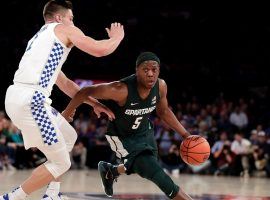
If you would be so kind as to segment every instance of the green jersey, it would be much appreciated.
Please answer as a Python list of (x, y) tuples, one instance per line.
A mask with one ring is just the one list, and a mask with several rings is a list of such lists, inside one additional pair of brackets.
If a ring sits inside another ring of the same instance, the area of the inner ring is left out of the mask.
[(149, 118), (151, 113), (156, 109), (156, 105), (160, 98), (159, 93), (159, 84), (158, 80), (151, 90), (149, 94), (146, 99), (142, 99), (139, 94), (137, 88), (137, 80), (136, 75), (132, 75), (122, 79), (120, 81), (126, 84), (128, 89), (128, 96), (126, 102), (124, 106), (119, 106), (116, 102), (112, 102), (107, 106), (115, 113), (115, 120), (109, 123), (108, 127), (108, 131), (107, 135), (114, 136), (125, 137), (131, 135), (143, 133), (153, 128), (152, 124)]

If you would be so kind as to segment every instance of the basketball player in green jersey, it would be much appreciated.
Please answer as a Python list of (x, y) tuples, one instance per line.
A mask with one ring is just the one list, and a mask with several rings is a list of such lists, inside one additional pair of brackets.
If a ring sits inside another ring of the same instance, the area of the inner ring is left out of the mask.
[(119, 81), (104, 84), (100, 84), (82, 88), (71, 101), (63, 113), (62, 113), (67, 120), (72, 120), (71, 116), (75, 109), (86, 100), (89, 95), (97, 99), (109, 100), (107, 106), (115, 113), (115, 120), (109, 123), (106, 137), (112, 149), (121, 160), (122, 158), (123, 164), (117, 165), (113, 165), (106, 162), (100, 161), (98, 166), (105, 192), (110, 198), (113, 194), (113, 185), (114, 181), (120, 174), (124, 173), (128, 174), (135, 173), (153, 182), (171, 199), (182, 200), (193, 199), (176, 185), (168, 175), (164, 172), (157, 159), (157, 146), (154, 137), (153, 125), (149, 119), (150, 113), (156, 109), (157, 115), (174, 130), (180, 134), (184, 138), (190, 135), (184, 127), (180, 123), (168, 106), (167, 97), (167, 87), (165, 81), (159, 78), (160, 66), (160, 60), (153, 52), (144, 52), (139, 55), (136, 62), (136, 73)]

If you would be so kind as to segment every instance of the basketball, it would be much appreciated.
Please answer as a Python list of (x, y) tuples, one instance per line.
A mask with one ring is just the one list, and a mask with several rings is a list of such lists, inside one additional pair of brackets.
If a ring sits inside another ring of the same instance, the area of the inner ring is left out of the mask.
[(191, 165), (199, 165), (203, 163), (209, 158), (210, 154), (210, 146), (207, 140), (204, 138), (200, 136), (196, 135), (192, 135), (183, 140), (180, 146), (180, 155), (183, 161), (188, 164)]

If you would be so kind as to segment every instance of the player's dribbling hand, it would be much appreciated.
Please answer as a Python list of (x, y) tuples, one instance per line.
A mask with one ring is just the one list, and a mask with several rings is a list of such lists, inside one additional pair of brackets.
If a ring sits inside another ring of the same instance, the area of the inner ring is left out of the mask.
[(110, 28), (106, 28), (106, 30), (108, 34), (109, 38), (116, 38), (120, 40), (122, 40), (124, 37), (124, 28), (122, 24), (115, 22), (116, 23), (111, 23), (111, 27)]
[(74, 110), (74, 111), (70, 113), (66, 112), (66, 110), (65, 110), (61, 113), (62, 115), (68, 122), (72, 122), (73, 120), (73, 118), (75, 114), (76, 110)]
[(185, 139), (191, 135), (189, 132), (184, 132), (186, 133), (182, 135), (183, 139)]
[(105, 113), (108, 117), (110, 121), (111, 121), (116, 118), (115, 117), (115, 116), (113, 112), (107, 107), (98, 101), (93, 105), (93, 109), (98, 118), (100, 118), (101, 113)]

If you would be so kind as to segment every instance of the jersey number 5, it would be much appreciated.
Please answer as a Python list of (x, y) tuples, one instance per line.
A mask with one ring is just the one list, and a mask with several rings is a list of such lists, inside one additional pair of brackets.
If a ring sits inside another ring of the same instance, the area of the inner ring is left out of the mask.
[(137, 129), (139, 126), (141, 122), (141, 119), (144, 117), (137, 117), (132, 127), (132, 129)]

